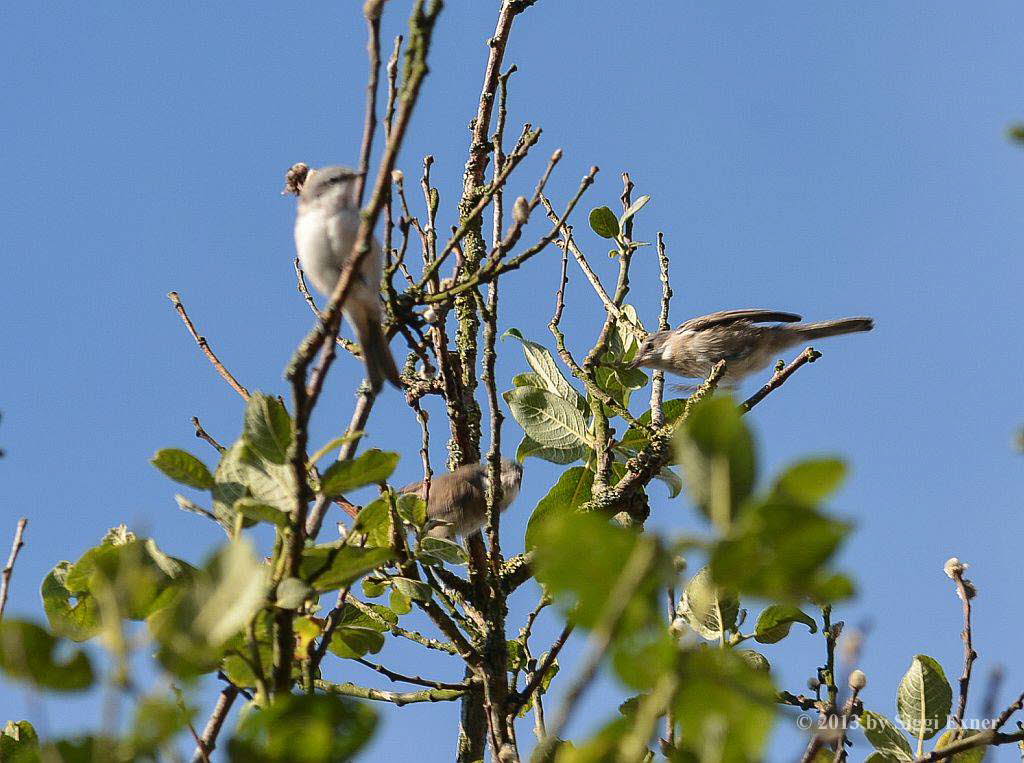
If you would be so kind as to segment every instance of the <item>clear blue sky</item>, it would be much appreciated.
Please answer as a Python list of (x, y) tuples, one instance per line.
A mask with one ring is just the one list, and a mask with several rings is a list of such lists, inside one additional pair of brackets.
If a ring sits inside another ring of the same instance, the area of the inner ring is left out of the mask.
[[(932, 654), (954, 678), (961, 668), (960, 608), (940, 567), (951, 554), (971, 562), (976, 585), (977, 701), (987, 669), (1002, 661), (1009, 670), (1001, 702), (1022, 689), (1019, 521), (1024, 462), (1011, 448), (1012, 432), (1021, 420), (1021, 209), (1024, 202), (1024, 153), (1004, 140), (1005, 125), (1024, 114), (1020, 3), (749, 4), (542, 0), (518, 20), (506, 61), (521, 69), (511, 82), (511, 130), (527, 120), (544, 128), (542, 144), (516, 177), (516, 192), (531, 190), (544, 158), (557, 146), (566, 153), (549, 190), (563, 200), (592, 163), (603, 170), (584, 207), (615, 203), (624, 169), (653, 200), (639, 218), (640, 239), (663, 229), (672, 255), (675, 321), (721, 308), (760, 306), (796, 311), (815, 319), (870, 313), (878, 320), (875, 333), (821, 343), (822, 361), (803, 370), (753, 414), (765, 460), (773, 469), (801, 455), (839, 452), (852, 462), (852, 476), (834, 508), (858, 526), (842, 560), (860, 581), (861, 597), (838, 614), (850, 623), (873, 621), (861, 663), (869, 677), (865, 703), (891, 715), (895, 685), (917, 651)], [(62, 2), (8, 5), (0, 34), (5, 132), (0, 151), (6, 179), (0, 188), (2, 351), (0, 374), (0, 490), (6, 537), (18, 515), (30, 516), (27, 544), (16, 568), (10, 613), (41, 618), (38, 583), (57, 560), (73, 559), (119, 521), (155, 536), (166, 551), (196, 561), (219, 539), (215, 529), (175, 509), (172, 486), (147, 463), (153, 450), (174, 444), (209, 457), (188, 421), (197, 414), (214, 435), (229, 441), (240, 428), (241, 401), (213, 372), (186, 334), (164, 294), (178, 289), (197, 324), (244, 385), (284, 393), (281, 370), (312, 318), (293, 287), (292, 200), (277, 195), (289, 164), (355, 162), (361, 126), (365, 71), (364, 33), (356, 2), (311, 4)], [(444, 224), (450, 224), (497, 2), (450, 0), (436, 34), (432, 68), (400, 165), (416, 178), (423, 154), (433, 153)], [(414, 738), (421, 761), (451, 760), (457, 707), (423, 705), (388, 712), (374, 749), (383, 759), (402, 760)], [(510, 280), (503, 323), (546, 343), (557, 255), (552, 249)], [(375, 446), (406, 444), (398, 480), (418, 475), (416, 421), (391, 391), (370, 422)], [(820, 638), (796, 634), (786, 646), (765, 649), (780, 685), (798, 692), (822, 657)], [(331, 378), (314, 439), (327, 439), (348, 417), (358, 366), (346, 359)], [(573, 270), (566, 323), (574, 347), (589, 347), (602, 313), (584, 280)], [(529, 510), (555, 479), (556, 469), (533, 460), (507, 523), (509, 550), (518, 550)], [(42, 729), (61, 734), (95, 723), (93, 702), (46, 700)], [(653, 259), (639, 256), (632, 300), (649, 323), (658, 309)], [(654, 490), (656, 527), (693, 529), (693, 509)], [(427, 667), (418, 651), (388, 647), (383, 661), (447, 679), (460, 675), (456, 664)], [(588, 698), (577, 733), (615, 712), (616, 693), (602, 684)], [(40, 720), (38, 704), (20, 690), (0, 692), (0, 717)], [(605, 247), (579, 224), (580, 240), (609, 279)], [(792, 729), (780, 731), (771, 758), (792, 758), (797, 742)], [(401, 29), (409, 2), (394, 1), (387, 18), (386, 40)], [(335, 674), (376, 686), (378, 676), (354, 664)], [(506, 380), (525, 366), (512, 346), (499, 369)], [(526, 589), (513, 600), (514, 615), (533, 605), (535, 593)], [(548, 620), (537, 644), (556, 632)], [(511, 419), (505, 440), (519, 438)]]

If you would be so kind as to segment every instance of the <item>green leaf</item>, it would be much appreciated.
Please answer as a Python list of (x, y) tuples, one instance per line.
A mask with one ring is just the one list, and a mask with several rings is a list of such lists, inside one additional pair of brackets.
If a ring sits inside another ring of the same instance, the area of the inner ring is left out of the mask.
[(655, 544), (655, 539), (623, 528), (611, 526), (605, 518), (592, 514), (557, 512), (539, 526), (534, 534), (536, 575), (563, 611), (571, 612), (571, 620), (586, 628), (592, 628), (602, 615), (634, 551), (642, 555), (653, 554), (654, 561), (626, 608), (620, 628), (621, 633), (628, 634), (662, 621), (659, 595), (664, 583), (672, 573), (669, 559)]
[(262, 562), (247, 539), (239, 538), (223, 545), (192, 577), (189, 583), (168, 606), (154, 613), (148, 620), (151, 632), (159, 645), (158, 658), (162, 664), (177, 675), (188, 676), (211, 670), (220, 658), (224, 648), (265, 605), (269, 583), (269, 567)]
[(381, 547), (363, 548), (335, 543), (309, 547), (303, 551), (300, 566), (300, 576), (310, 584), (316, 592), (336, 590), (348, 586), (368, 572), (379, 567), (395, 556), (391, 548)]
[[(950, 729), (942, 734), (938, 739), (935, 745), (935, 751), (939, 751), (959, 741), (978, 735), (981, 731), (970, 729), (964, 729), (959, 731), (955, 729)], [(985, 757), (986, 746), (980, 746), (954, 755), (948, 759), (949, 763), (982, 763)]]
[(910, 734), (916, 738), (930, 739), (946, 726), (952, 702), (952, 691), (940, 664), (931, 657), (919, 654), (915, 656), (913, 662), (901, 681), (897, 693), (897, 711), (902, 722)]
[(540, 445), (561, 450), (574, 449), (582, 445), (589, 447), (590, 441), (585, 421), (579, 410), (569, 402), (544, 389), (525, 387), (520, 387), (506, 392), (503, 395), (517, 421), (529, 437)]
[(385, 640), (384, 635), (375, 629), (359, 626), (347, 626), (337, 629), (332, 637), (328, 647), (333, 654), (344, 659), (354, 659), (362, 657), (368, 653), (375, 654), (382, 650)]
[[(515, 386), (538, 386), (573, 404), (582, 412), (587, 411), (585, 399), (565, 377), (548, 349), (539, 343), (526, 339), (518, 329), (510, 328), (503, 334), (503, 338), (510, 337), (516, 339), (522, 344), (525, 357), (533, 371), (531, 375), (522, 374), (513, 382)], [(527, 379), (535, 383), (531, 385), (522, 384)]]
[(611, 209), (606, 206), (602, 206), (594, 209), (590, 212), (589, 221), (591, 227), (593, 231), (603, 238), (609, 239), (613, 239), (619, 235), (619, 225), (617, 217)]
[(31, 722), (24, 721), (8, 721), (0, 734), (0, 761), (10, 761), (14, 763), (35, 763), (40, 760), (40, 748), (38, 736)]
[(156, 696), (149, 696), (141, 699), (136, 706), (128, 743), (131, 749), (133, 758), (156, 757), (160, 749), (171, 741), (196, 715), (195, 708), (181, 705), (178, 701)]
[(404, 595), (414, 600), (423, 601), (429, 601), (432, 597), (432, 590), (429, 585), (421, 581), (403, 577), (393, 577), (391, 581), (395, 589)]
[(815, 505), (833, 493), (841, 485), (846, 473), (846, 465), (842, 460), (834, 458), (820, 458), (801, 461), (788, 468), (776, 481), (775, 490), (809, 505)]
[(334, 462), (321, 477), (321, 492), (328, 497), (335, 497), (367, 485), (384, 483), (392, 474), (399, 460), (399, 454), (392, 452), (385, 452), (378, 449), (369, 449), (354, 460)]
[(389, 598), (390, 608), (398, 615), (404, 615), (409, 613), (412, 608), (412, 598), (397, 590), (393, 590)]
[(402, 519), (417, 528), (422, 528), (426, 521), (427, 515), (426, 504), (420, 496), (410, 493), (398, 495), (396, 501), (396, 508), (397, 512)]
[(234, 737), (227, 743), (228, 759), (235, 763), (284, 763), (288, 762), (311, 763), (327, 763), (352, 759), (369, 742), (376, 725), (376, 714), (368, 705), (333, 694), (307, 695), (285, 694), (267, 708), (245, 714)]
[(468, 563), (468, 557), (462, 546), (448, 539), (426, 536), (420, 541), (417, 556), (423, 563), (432, 564), (446, 563), (457, 565), (463, 565)]
[(292, 610), (297, 609), (313, 594), (311, 587), (301, 579), (289, 577), (282, 580), (277, 586), (275, 604), (279, 608)]
[(525, 434), (516, 452), (516, 459), (522, 463), (528, 457), (536, 457), (560, 465), (566, 465), (577, 462), (587, 456), (591, 451), (584, 444), (562, 450), (541, 445)]
[(81, 650), (65, 652), (58, 639), (45, 629), (31, 622), (14, 619), (7, 619), (0, 623), (0, 669), (10, 677), (40, 689), (64, 692), (82, 691), (90, 688), (95, 680), (89, 657)]
[(682, 480), (678, 474), (669, 467), (665, 467), (655, 474), (654, 478), (666, 485), (669, 491), (669, 499), (674, 498), (678, 496), (683, 488)]
[(734, 629), (739, 609), (739, 600), (737, 596), (715, 585), (711, 577), (709, 569), (705, 566), (689, 582), (684, 590), (679, 603), (678, 612), (695, 631), (707, 640), (719, 640), (724, 633)]
[(775, 604), (768, 607), (759, 615), (755, 627), (755, 639), (761, 643), (776, 643), (788, 635), (793, 624), (798, 622), (806, 625), (812, 634), (817, 632), (817, 625), (814, 619), (806, 614), (796, 606)]
[(736, 650), (736, 654), (743, 658), (750, 666), (759, 671), (770, 672), (771, 666), (767, 658), (761, 653), (751, 649)]
[(571, 513), (591, 499), (594, 472), (583, 467), (575, 467), (565, 471), (544, 498), (536, 506), (531, 516), (526, 530), (525, 543), (527, 550), (531, 550), (536, 546), (539, 529), (545, 521), (556, 513)]
[(888, 760), (894, 760), (903, 763), (914, 760), (915, 756), (909, 743), (902, 731), (891, 721), (883, 715), (865, 710), (860, 717), (860, 725), (869, 743)]
[(85, 590), (70, 591), (67, 586), (67, 576), (73, 566), (70, 561), (62, 561), (49, 573), (42, 583), (41, 592), (44, 609), (53, 632), (79, 642), (90, 639), (98, 633), (101, 627), (98, 602)]
[(748, 660), (730, 650), (712, 649), (696, 649), (682, 654), (678, 670), (680, 685), (675, 701), (676, 718), (679, 724), (679, 741), (682, 747), (692, 750), (704, 750), (709, 757), (701, 760), (751, 761), (764, 759), (764, 746), (771, 731), (775, 714), (773, 687), (769, 673), (751, 666)]
[(388, 502), (385, 497), (375, 499), (360, 510), (356, 519), (354, 531), (365, 535), (365, 546), (391, 548), (392, 538), (392, 518)]
[(690, 496), (722, 532), (726, 531), (744, 500), (750, 495), (756, 481), (756, 461), (753, 439), (734, 401), (729, 396), (706, 399), (694, 407), (677, 438), (677, 456), (683, 468), (684, 477)]
[(274, 507), (257, 501), (251, 498), (241, 498), (234, 503), (234, 510), (253, 522), (264, 521), (279, 527), (283, 528), (288, 526), (290, 518), (288, 514)]
[(834, 601), (853, 593), (847, 581), (830, 573), (826, 566), (850, 530), (849, 525), (830, 518), (807, 506), (774, 495), (749, 505), (724, 539), (715, 544), (710, 555), (710, 564), (714, 579), (738, 592), (775, 600), (798, 599), (806, 595), (821, 601)]
[(642, 195), (628, 207), (620, 217), (618, 223), (620, 228), (625, 229), (627, 224), (650, 200), (650, 195)]
[(244, 440), (239, 440), (224, 452), (214, 476), (215, 484), (213, 489), (214, 513), (222, 525), (229, 529), (233, 529), (235, 517), (235, 503), (241, 498), (250, 497), (256, 501), (287, 513), (294, 509), (295, 481), (291, 466), (287, 464), (277, 464), (262, 458), (250, 449)]
[(161, 449), (153, 457), (150, 462), (171, 479), (182, 484), (199, 489), (211, 489), (214, 484), (214, 479), (207, 466), (197, 458), (184, 450), (176, 449)]
[(263, 459), (275, 464), (285, 464), (288, 459), (288, 452), (294, 440), (292, 421), (285, 407), (279, 400), (257, 391), (250, 396), (246, 408), (244, 420), (243, 437), (254, 453)]

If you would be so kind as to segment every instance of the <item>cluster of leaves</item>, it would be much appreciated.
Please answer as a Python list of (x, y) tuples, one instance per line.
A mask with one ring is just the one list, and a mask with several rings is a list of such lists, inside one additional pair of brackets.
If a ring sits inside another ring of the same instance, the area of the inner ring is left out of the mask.
[[(673, 760), (760, 760), (777, 709), (768, 660), (761, 652), (741, 647), (746, 641), (769, 646), (787, 637), (795, 623), (816, 634), (817, 622), (801, 608), (806, 603), (831, 601), (851, 594), (847, 579), (829, 569), (830, 563), (849, 526), (828, 516), (820, 507), (841, 482), (844, 465), (834, 459), (803, 461), (782, 472), (766, 491), (758, 492), (754, 441), (735, 403), (726, 396), (699, 403), (679, 428), (677, 455), (691, 499), (708, 518), (715, 533), (711, 539), (668, 540), (616, 526), (600, 516), (575, 512), (588, 496), (590, 474), (583, 466), (568, 470), (536, 510), (531, 527), (539, 580), (572, 622), (583, 628), (615, 633), (610, 650), (615, 675), (636, 695), (621, 706), (619, 715), (582, 746), (560, 745), (556, 760), (642, 759), (658, 718), (670, 713), (678, 726)], [(746, 616), (740, 602), (740, 594), (770, 601), (747, 633), (741, 629)], [(660, 599), (666, 589), (683, 590), (672, 623), (666, 623)], [(707, 555), (708, 564), (687, 579), (680, 554), (699, 551)]]
[[(922, 755), (923, 741), (934, 737), (948, 725), (952, 701), (952, 689), (940, 664), (928, 655), (916, 655), (898, 687), (896, 695), (897, 723), (877, 712), (865, 711), (859, 719), (859, 724), (875, 751), (866, 759), (872, 763), (906, 763)], [(978, 735), (979, 731), (972, 729), (950, 729), (940, 735), (933, 749), (940, 750), (959, 740)], [(956, 754), (953, 758), (957, 763), (980, 763), (986, 754), (984, 748), (980, 747)], [(917, 741), (916, 753), (910, 745), (906, 733)]]

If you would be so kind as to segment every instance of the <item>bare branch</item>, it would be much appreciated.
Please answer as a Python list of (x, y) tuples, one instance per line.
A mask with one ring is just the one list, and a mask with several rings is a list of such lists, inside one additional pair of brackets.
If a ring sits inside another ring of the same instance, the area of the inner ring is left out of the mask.
[(0, 574), (0, 619), (2, 619), (4, 609), (8, 600), (10, 582), (17, 557), (21, 549), (24, 545), (23, 537), (28, 518), (21, 518), (17, 523), (10, 553), (6, 564)]
[(196, 437), (205, 441), (218, 451), (220, 453), (224, 452), (225, 448), (211, 436), (208, 434), (202, 426), (198, 417), (192, 416), (191, 421), (195, 430)]
[(210, 346), (206, 338), (198, 333), (176, 291), (170, 291), (168, 296), (194, 340), (223, 379), (245, 400), (249, 400), (249, 391), (240, 384), (219, 359)]
[(822, 355), (811, 347), (807, 347), (792, 363), (787, 366), (778, 368), (768, 382), (740, 406), (742, 414), (748, 412), (756, 405), (773, 391), (784, 384), (786, 380), (802, 366), (807, 363), (813, 363)]
[(216, 746), (216, 740), (235, 700), (240, 692), (239, 688), (230, 683), (223, 688), (213, 711), (207, 723), (199, 744), (193, 754), (192, 763), (209, 763), (209, 756), (214, 750)]
[(326, 692), (370, 700), (390, 702), (398, 706), (424, 702), (454, 701), (460, 699), (465, 694), (465, 690), (434, 689), (427, 689), (415, 692), (395, 692), (359, 686), (351, 683), (338, 684), (323, 680), (316, 680), (314, 684), (316, 688)]

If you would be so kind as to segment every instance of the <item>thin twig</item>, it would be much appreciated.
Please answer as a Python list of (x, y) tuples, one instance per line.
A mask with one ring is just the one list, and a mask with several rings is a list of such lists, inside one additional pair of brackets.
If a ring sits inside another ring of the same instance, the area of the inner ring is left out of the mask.
[(216, 440), (212, 436), (208, 434), (202, 426), (198, 417), (192, 416), (191, 421), (195, 430), (196, 437), (205, 441), (215, 448), (219, 453), (223, 453), (226, 449)]
[(0, 579), (0, 619), (2, 619), (4, 609), (6, 605), (9, 593), (9, 586), (17, 556), (24, 545), (23, 537), (28, 518), (20, 518), (17, 524), (10, 553), (6, 564), (2, 571)]
[(792, 362), (780, 370), (776, 371), (765, 385), (747, 399), (740, 407), (742, 413), (748, 412), (772, 392), (786, 382), (790, 376), (806, 363), (813, 363), (822, 355), (811, 347), (808, 347)]
[(207, 723), (200, 741), (193, 755), (192, 763), (208, 763), (210, 754), (216, 748), (216, 740), (228, 714), (240, 690), (233, 684), (228, 684), (223, 688), (213, 711)]
[(510, 704), (510, 714), (515, 714), (531, 697), (538, 690), (562, 649), (574, 631), (574, 625), (570, 624), (565, 626), (548, 651), (543, 661), (533, 673), (526, 685), (517, 695)]
[(956, 586), (958, 596), (962, 603), (964, 627), (961, 634), (964, 648), (964, 666), (962, 674), (959, 680), (959, 697), (956, 711), (952, 720), (953, 725), (957, 730), (956, 738), (960, 738), (960, 734), (966, 709), (973, 664), (979, 655), (973, 648), (972, 627), (972, 607), (971, 602), (975, 592), (973, 584), (966, 580), (963, 575), (966, 565), (958, 563), (947, 568)]
[(359, 686), (351, 683), (338, 684), (323, 680), (316, 680), (314, 684), (316, 688), (326, 692), (370, 700), (390, 702), (398, 706), (417, 703), (428, 702), (452, 701), (461, 699), (466, 690), (432, 689), (426, 689), (415, 692), (395, 692)]
[[(657, 237), (657, 250), (659, 265), (659, 276), (662, 287), (662, 296), (658, 327), (659, 331), (669, 330), (669, 312), (673, 291), (670, 284), (669, 261), (665, 246), (663, 232), (658, 232)], [(664, 383), (664, 370), (655, 370), (652, 375), (651, 396), (651, 420), (652, 426), (659, 427), (664, 425), (663, 399)]]
[(356, 180), (355, 194), (356, 206), (360, 206), (363, 198), (377, 124), (376, 108), (381, 61), (380, 54), (380, 37), (381, 17), (386, 0), (370, 0), (363, 6), (368, 32), (367, 48), (370, 71), (367, 86), (364, 126), (358, 169), (359, 175)]
[(402, 682), (437, 689), (444, 689), (464, 691), (470, 687), (465, 682), (457, 683), (452, 683), (426, 679), (419, 676), (410, 676), (396, 672), (380, 664), (369, 661), (363, 658), (356, 658), (355, 661), (385, 676), (390, 680), (396, 682)]
[(193, 338), (222, 378), (245, 400), (249, 400), (249, 391), (240, 384), (219, 359), (210, 346), (206, 338), (198, 333), (185, 308), (177, 292), (171, 291), (168, 296)]

